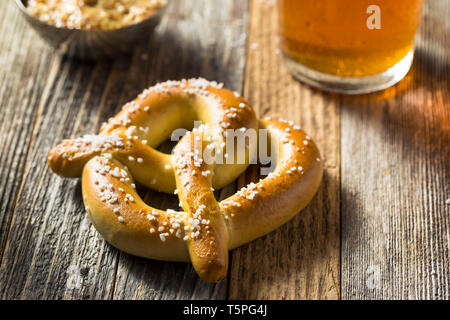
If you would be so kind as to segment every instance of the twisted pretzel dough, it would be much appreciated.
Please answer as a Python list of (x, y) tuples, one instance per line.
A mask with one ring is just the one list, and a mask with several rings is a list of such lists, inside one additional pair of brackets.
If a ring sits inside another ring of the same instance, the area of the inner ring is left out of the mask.
[[(222, 88), (221, 84), (200, 79), (163, 82), (145, 91), (105, 125), (98, 136), (86, 136), (80, 139), (67, 140), (50, 151), (48, 161), (53, 171), (65, 177), (77, 177), (82, 175), (82, 190), (87, 212), (93, 224), (106, 240), (116, 247), (130, 254), (159, 260), (180, 261), (191, 261), (198, 274), (206, 281), (215, 282), (226, 276), (228, 265), (228, 251), (268, 233), (289, 220), (308, 204), (319, 187), (322, 176), (322, 164), (318, 150), (311, 138), (296, 126), (286, 121), (257, 120), (253, 110), (238, 94)], [(208, 164), (196, 156), (211, 145), (226, 158), (224, 146), (225, 129), (267, 129), (271, 143), (279, 146), (275, 170), (257, 183), (252, 183), (218, 204), (212, 191), (229, 183), (238, 177), (247, 167), (250, 160), (257, 155), (257, 147), (250, 144), (246, 150), (246, 160), (244, 164)], [(178, 194), (184, 212), (158, 210), (145, 204), (136, 192), (133, 177), (141, 184), (159, 191)], [(197, 118), (208, 124), (186, 134), (175, 147), (173, 156), (161, 153), (153, 148), (167, 138), (174, 129), (181, 127), (190, 128)], [(200, 150), (196, 150), (195, 141), (201, 141)]]

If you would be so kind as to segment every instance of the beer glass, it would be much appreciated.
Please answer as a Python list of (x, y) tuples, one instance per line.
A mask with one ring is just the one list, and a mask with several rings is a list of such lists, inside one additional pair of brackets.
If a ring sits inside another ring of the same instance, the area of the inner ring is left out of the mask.
[(401, 80), (409, 71), (413, 58), (415, 33), (420, 19), (423, 0), (278, 0), (279, 31), (285, 65), (291, 73), (302, 82), (324, 90), (350, 94), (368, 93), (389, 87)]

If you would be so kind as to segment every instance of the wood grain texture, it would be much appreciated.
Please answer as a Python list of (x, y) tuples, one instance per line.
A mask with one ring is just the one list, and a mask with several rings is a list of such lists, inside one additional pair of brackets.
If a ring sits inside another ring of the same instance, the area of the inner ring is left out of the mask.
[[(234, 299), (338, 299), (340, 295), (339, 235), (340, 165), (340, 140), (339, 95), (324, 94), (309, 88), (292, 79), (283, 66), (277, 48), (277, 19), (276, 12), (270, 1), (251, 1), (251, 10), (249, 30), (249, 47), (245, 86), (245, 95), (261, 117), (268, 115), (288, 119), (298, 124), (315, 139), (324, 158), (326, 168), (323, 183), (312, 203), (300, 214), (288, 223), (264, 237), (233, 251), (231, 273), (229, 283), (229, 298)], [(251, 181), (254, 174), (248, 172), (246, 177), (241, 177), (241, 185)]]
[(445, 202), (450, 196), (450, 104), (449, 100), (450, 46), (450, 1), (426, 1), (414, 64), (408, 76), (396, 86), (383, 92), (359, 97), (347, 97), (343, 99), (341, 118), (342, 130), (341, 155), (342, 163), (342, 216), (342, 299), (450, 299), (450, 293), (450, 240), (449, 207)]
[[(6, 136), (9, 145), (2, 144), (2, 178), (11, 180), (11, 187), (1, 189), (2, 201), (1, 236), (6, 237), (0, 268), (0, 296), (4, 299), (158, 299), (189, 298), (204, 299), (225, 298), (226, 280), (214, 286), (201, 282), (190, 265), (160, 262), (135, 258), (119, 252), (101, 239), (85, 215), (82, 203), (79, 181), (63, 179), (51, 173), (46, 164), (46, 152), (62, 139), (97, 132), (102, 122), (116, 113), (125, 102), (131, 100), (146, 87), (162, 80), (200, 76), (224, 82), (227, 87), (240, 91), (243, 83), (245, 56), (245, 38), (240, 38), (247, 24), (247, 2), (231, 1), (210, 2), (206, 1), (173, 1), (156, 35), (144, 46), (138, 47), (131, 57), (96, 64), (79, 62), (55, 55), (23, 24), (10, 1), (6, 8), (9, 24), (17, 19), (17, 26), (11, 29), (12, 37), (24, 35), (25, 46), (13, 46), (10, 53), (2, 50), (0, 60), (4, 66), (14, 61), (21, 69), (1, 70), (1, 81), (7, 85), (1, 89), (2, 98), (1, 127), (11, 136)], [(170, 206), (174, 203), (169, 196), (157, 195), (162, 206)], [(8, 89), (8, 77), (21, 77), (25, 80), (15, 81)], [(3, 170), (3, 166), (20, 166), (15, 170)], [(10, 39), (2, 33), (2, 44)], [(22, 125), (27, 129), (14, 128), (14, 123)], [(3, 105), (11, 109), (7, 112), (3, 112)]]
[[(1, 1), (0, 6), (0, 128), (0, 181), (2, 181), (0, 189), (0, 259), (3, 250), (11, 216), (10, 213), (13, 207), (25, 165), (34, 123), (41, 96), (45, 87), (45, 81), (49, 72), (48, 65), (51, 59), (48, 49), (41, 43), (35, 43), (34, 39), (35, 35), (31, 30), (27, 29), (25, 21), (17, 14), (16, 9), (10, 1)], [(38, 82), (38, 78), (44, 80)]]
[[(113, 66), (96, 67), (92, 65), (69, 61), (57, 56), (50, 67), (50, 72), (54, 78), (50, 81), (49, 88), (42, 97), (42, 101), (36, 114), (34, 131), (30, 138), (31, 142), (21, 187), (17, 199), (3, 256), (0, 275), (1, 294), (2, 298), (27, 299), (57, 299), (74, 297), (83, 298), (108, 298), (113, 278), (114, 264), (118, 254), (98, 238), (85, 215), (81, 199), (80, 185), (78, 181), (61, 179), (50, 172), (46, 164), (46, 154), (51, 146), (60, 141), (64, 137), (76, 136), (96, 126), (98, 107), (102, 96), (97, 93), (103, 91), (107, 81), (102, 81), (115, 71)], [(70, 279), (72, 266), (82, 269), (86, 279), (82, 282), (83, 286), (74, 290), (67, 289), (66, 282)], [(112, 109), (117, 106), (113, 105), (108, 106)]]

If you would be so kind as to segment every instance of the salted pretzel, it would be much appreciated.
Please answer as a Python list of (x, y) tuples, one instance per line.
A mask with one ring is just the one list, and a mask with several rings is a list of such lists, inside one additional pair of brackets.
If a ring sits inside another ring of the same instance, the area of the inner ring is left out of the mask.
[[(319, 152), (313, 141), (297, 126), (287, 121), (266, 119), (258, 120), (251, 106), (237, 93), (224, 89), (222, 84), (201, 79), (163, 82), (146, 90), (133, 101), (125, 105), (120, 112), (101, 128), (99, 135), (87, 135), (82, 138), (64, 141), (49, 152), (48, 163), (53, 171), (65, 177), (82, 177), (82, 191), (87, 213), (95, 227), (110, 244), (130, 254), (153, 259), (173, 261), (190, 261), (201, 278), (209, 282), (215, 282), (226, 276), (228, 265), (228, 251), (268, 233), (288, 221), (307, 205), (316, 192), (320, 184), (323, 170)], [(231, 182), (244, 172), (250, 163), (257, 158), (258, 149), (256, 144), (245, 144), (244, 162), (228, 161), (226, 137), (229, 130), (247, 131), (266, 128), (270, 144), (277, 145), (276, 164), (275, 169), (257, 183), (251, 183), (227, 199), (217, 202), (213, 192)], [(146, 205), (136, 191), (134, 181), (158, 191), (178, 194), (183, 211), (159, 210)], [(169, 137), (178, 128), (193, 129), (181, 138), (171, 155), (159, 152), (155, 148)], [(202, 156), (206, 150), (222, 161), (204, 161)], [(203, 122), (200, 127), (192, 128), (195, 119)]]

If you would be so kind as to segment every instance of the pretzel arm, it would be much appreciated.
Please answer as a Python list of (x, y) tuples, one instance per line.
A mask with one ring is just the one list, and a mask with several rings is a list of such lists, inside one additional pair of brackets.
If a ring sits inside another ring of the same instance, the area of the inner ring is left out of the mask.
[(116, 145), (117, 141), (110, 136), (100, 137), (96, 135), (87, 135), (81, 138), (66, 140), (50, 150), (48, 154), (48, 163), (53, 172), (54, 172), (61, 176), (71, 178), (80, 177), (82, 173), (84, 165), (93, 157), (100, 154), (103, 149), (102, 146)]
[(201, 133), (197, 132), (193, 133), (191, 132), (184, 137), (176, 147), (174, 155), (174, 164), (176, 171), (176, 178), (178, 195), (181, 202), (182, 207), (187, 214), (187, 218), (189, 223), (189, 237), (187, 241), (188, 248), (191, 261), (196, 271), (204, 281), (215, 282), (226, 276), (228, 265), (228, 232), (223, 215), (212, 191), (211, 184), (214, 165), (200, 161), (202, 153), (206, 143), (201, 144), (197, 150), (195, 147), (195, 137), (201, 138)]
[(98, 156), (88, 161), (83, 171), (82, 182), (83, 199), (89, 216), (92, 222), (105, 239), (114, 246), (128, 253), (138, 256), (160, 260), (175, 261), (190, 261), (184, 237), (184, 228), (186, 224), (186, 213), (170, 210), (164, 211), (155, 209), (145, 204), (134, 188), (131, 174), (120, 161)]
[(303, 131), (285, 122), (260, 120), (260, 126), (267, 129), (272, 143), (279, 146), (275, 170), (259, 182), (250, 184), (228, 198), (219, 203), (229, 223), (230, 240), (229, 247), (233, 249), (268, 233), (285, 223), (306, 206), (313, 197), (319, 187), (322, 176), (322, 165), (319, 152), (313, 141)]
[[(145, 144), (139, 139), (130, 138), (124, 135), (113, 134), (105, 136), (101, 135), (97, 136), (93, 136), (89, 135), (81, 138), (65, 141), (51, 150), (48, 157), (48, 162), (53, 171), (65, 177), (80, 177), (84, 166), (91, 158), (102, 154), (119, 160), (129, 168), (132, 174), (136, 179), (141, 184), (156, 190), (168, 193), (173, 193), (175, 186), (175, 178), (171, 166), (170, 155), (162, 153), (152, 148)], [(150, 166), (154, 170), (147, 170)]]

